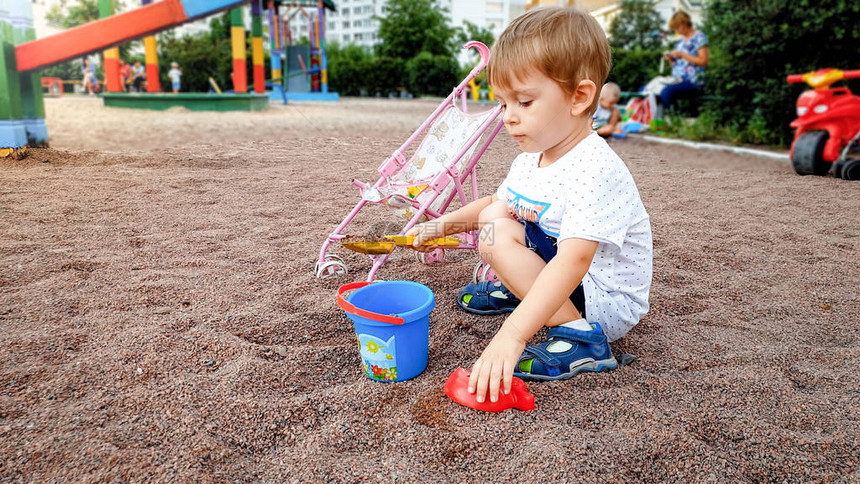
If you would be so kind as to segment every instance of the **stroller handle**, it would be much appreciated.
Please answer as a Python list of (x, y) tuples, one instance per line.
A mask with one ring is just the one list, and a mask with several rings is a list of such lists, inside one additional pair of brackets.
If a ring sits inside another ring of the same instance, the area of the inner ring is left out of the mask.
[(473, 40), (466, 43), (463, 47), (464, 49), (475, 48), (478, 52), (480, 59), (478, 63), (471, 71), (466, 81), (467, 82), (476, 76), (479, 72), (485, 68), (488, 63), (490, 51), (488, 47), (482, 42)]

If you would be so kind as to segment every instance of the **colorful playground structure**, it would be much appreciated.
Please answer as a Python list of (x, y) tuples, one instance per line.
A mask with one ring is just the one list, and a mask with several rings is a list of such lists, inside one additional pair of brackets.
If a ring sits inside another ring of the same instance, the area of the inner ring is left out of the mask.
[(18, 72), (15, 61), (15, 45), (26, 43), (35, 39), (31, 3), (26, 0), (0, 1), (0, 157), (17, 156), (24, 152), (28, 143), (35, 146), (45, 145), (48, 138), (40, 77), (34, 72)]
[[(297, 100), (337, 100), (337, 94), (328, 92), (324, 31), (326, 9), (335, 10), (333, 0), (267, 0), (273, 91), (266, 93), (263, 32), (263, 0), (142, 0), (140, 8), (114, 15), (110, 0), (99, 0), (100, 19), (36, 41), (30, 0), (0, 0), (0, 103), (0, 157), (18, 154), (28, 146), (46, 146), (48, 135), (45, 119), (40, 68), (103, 51), (105, 75), (104, 103), (109, 106), (166, 109), (174, 105), (206, 110), (263, 109), (270, 99)], [(231, 38), (233, 58), (233, 93), (216, 96), (194, 93), (160, 93), (155, 33), (231, 9)], [(147, 94), (122, 94), (118, 45), (140, 38), (144, 40), (147, 77)], [(289, 22), (298, 13), (304, 14), (310, 27), (310, 46), (298, 47), (292, 45)], [(246, 42), (242, 6), (251, 3), (253, 76), (250, 93), (246, 66)], [(280, 56), (287, 56), (285, 73)], [(278, 11), (285, 6), (284, 15)]]
[[(327, 63), (325, 45), (325, 8), (334, 9), (332, 2), (318, 2), (316, 10), (307, 8), (311, 2), (280, 2), (286, 5), (286, 10), (280, 15), (278, 1), (268, 1), (269, 19), (271, 43), (272, 75), (273, 88), (271, 94), (272, 99), (282, 99), (286, 101), (324, 100), (335, 101), (339, 98), (337, 94), (328, 92)], [(296, 45), (290, 25), (300, 13), (308, 25), (308, 45)]]

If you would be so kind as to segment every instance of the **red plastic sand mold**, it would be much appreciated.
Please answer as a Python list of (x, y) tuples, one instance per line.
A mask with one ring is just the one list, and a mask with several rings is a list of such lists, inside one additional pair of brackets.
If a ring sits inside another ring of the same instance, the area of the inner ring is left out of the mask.
[(511, 408), (526, 411), (535, 410), (535, 396), (528, 391), (524, 382), (519, 378), (513, 377), (511, 392), (506, 395), (500, 390), (498, 402), (490, 402), (488, 397), (483, 403), (477, 402), (477, 394), (471, 394), (467, 391), (470, 372), (462, 368), (456, 368), (444, 385), (444, 391), (447, 396), (459, 404), (478, 410), (490, 412), (499, 412)]

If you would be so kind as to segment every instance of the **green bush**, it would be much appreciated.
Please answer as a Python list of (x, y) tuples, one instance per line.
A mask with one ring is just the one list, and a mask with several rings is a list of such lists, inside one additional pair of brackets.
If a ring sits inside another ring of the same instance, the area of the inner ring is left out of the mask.
[(789, 123), (795, 116), (795, 103), (798, 95), (809, 86), (786, 83), (785, 76), (825, 68), (857, 69), (860, 51), (860, 1), (848, 0), (712, 0), (708, 2), (703, 30), (709, 36), (711, 57), (706, 76), (708, 98), (703, 108), (719, 125), (734, 126), (743, 141), (788, 145), (793, 137)]
[(336, 43), (332, 43), (327, 50), (329, 78), (329, 89), (345, 96), (388, 96), (390, 92), (395, 92), (400, 88), (405, 88), (408, 80), (404, 70), (406, 62), (400, 59), (374, 56), (370, 51), (362, 47), (351, 44), (341, 47)]
[(327, 55), (329, 79), (329, 90), (345, 96), (357, 96), (368, 89), (367, 74), (372, 68), (373, 56), (367, 49), (353, 44), (349, 44), (343, 47), (333, 41), (327, 48)]
[[(230, 76), (233, 70), (231, 47), (228, 39), (218, 38), (207, 33), (177, 38), (171, 30), (158, 36), (158, 52), (160, 79), (162, 90), (170, 92), (170, 82), (166, 75), (170, 68), (170, 63), (176, 61), (182, 70), (181, 87), (182, 92), (208, 92), (210, 88), (209, 77), (213, 78), (218, 84), (222, 91), (228, 91), (234, 88)], [(253, 70), (248, 70), (248, 82), (249, 86), (253, 85)], [(133, 63), (134, 59), (129, 59), (129, 63)]]
[(635, 49), (660, 50), (663, 45), (663, 38), (662, 34), (664, 22), (655, 7), (657, 0), (622, 0), (618, 13), (612, 20), (609, 28), (610, 44), (612, 48), (631, 50)]
[(409, 81), (408, 89), (414, 94), (423, 95), (439, 96), (446, 97), (459, 82), (458, 76), (460, 68), (456, 60), (451, 56), (439, 55), (435, 56), (427, 52), (421, 52), (406, 63)]
[(39, 75), (42, 77), (56, 77), (68, 81), (77, 80), (81, 80), (82, 76), (82, 61), (79, 59), (74, 59), (72, 60), (53, 65), (40, 71)]
[(424, 52), (407, 61), (398, 58), (374, 56), (362, 48), (352, 45), (341, 48), (336, 46), (328, 51), (329, 78), (330, 89), (347, 96), (363, 95), (372, 96), (385, 96), (406, 89), (416, 95), (447, 96), (458, 81), (459, 66), (453, 57), (441, 55), (437, 56)]
[(613, 49), (613, 66), (608, 77), (608, 81), (617, 83), (623, 91), (637, 91), (651, 79), (659, 74), (659, 67), (661, 50), (644, 50), (640, 49), (630, 50)]
[(382, 56), (384, 57), (374, 57), (369, 64), (369, 70), (364, 73), (368, 94), (372, 96), (387, 96), (390, 92), (395, 92), (400, 88), (405, 88), (408, 80), (404, 70), (406, 63), (403, 59)]
[(655, 0), (622, 0), (619, 14), (611, 22), (609, 32), (609, 42), (612, 49), (613, 65), (608, 77), (608, 81), (617, 83), (623, 91), (637, 91), (651, 79), (659, 74), (660, 57), (663, 50), (662, 20), (655, 8)]

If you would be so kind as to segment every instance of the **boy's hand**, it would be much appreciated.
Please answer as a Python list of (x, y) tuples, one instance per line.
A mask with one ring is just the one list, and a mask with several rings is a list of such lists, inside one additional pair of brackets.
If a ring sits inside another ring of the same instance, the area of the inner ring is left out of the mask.
[(439, 230), (440, 224), (434, 221), (417, 224), (404, 234), (406, 235), (415, 237), (413, 244), (411, 248), (418, 251), (423, 252), (435, 249), (437, 247), (431, 246), (425, 246), (424, 242), (445, 236), (446, 235)]
[(480, 403), (484, 402), (488, 388), (491, 402), (497, 402), (501, 385), (505, 394), (509, 394), (511, 389), (513, 373), (527, 342), (520, 337), (519, 333), (506, 322), (484, 350), (481, 356), (473, 365), (468, 384), (468, 392), (476, 394), (476, 400)]

